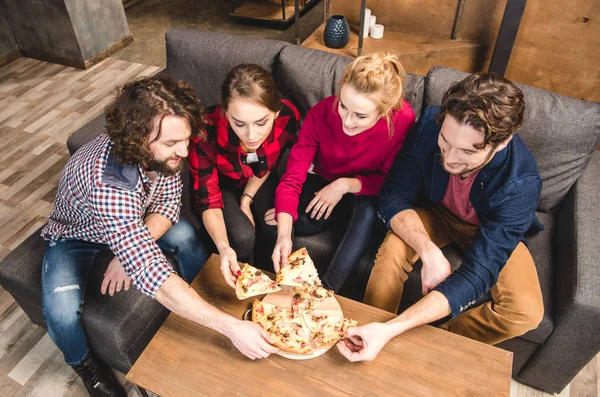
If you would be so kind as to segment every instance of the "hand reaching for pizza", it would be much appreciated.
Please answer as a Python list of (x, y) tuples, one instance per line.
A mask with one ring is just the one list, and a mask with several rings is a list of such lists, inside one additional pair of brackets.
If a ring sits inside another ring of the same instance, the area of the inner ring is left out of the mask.
[(220, 269), (226, 283), (231, 287), (235, 289), (236, 287), (236, 281), (238, 276), (241, 275), (241, 270), (238, 263), (236, 254), (234, 250), (230, 247), (226, 247), (219, 252), (220, 258)]
[(271, 353), (276, 353), (280, 350), (271, 344), (275, 342), (273, 341), (266, 331), (263, 330), (259, 325), (249, 321), (244, 321), (238, 320), (230, 330), (230, 331), (227, 335), (236, 348), (244, 355), (252, 360), (264, 358), (268, 357)]
[(388, 326), (382, 323), (370, 323), (363, 326), (349, 328), (346, 334), (345, 339), (337, 344), (338, 349), (342, 355), (352, 362), (361, 361), (371, 361), (375, 359), (378, 354), (391, 338)]
[(292, 249), (292, 239), (288, 236), (283, 236), (278, 236), (276, 244), (271, 258), (272, 258), (275, 273), (278, 273), (281, 267), (283, 267), (287, 262), (288, 258), (291, 253)]
[(322, 217), (327, 220), (334, 208), (339, 202), (347, 191), (347, 185), (344, 180), (344, 178), (340, 178), (332, 182), (316, 193), (314, 198), (310, 202), (305, 211), (307, 213), (311, 212), (310, 216), (318, 220)]

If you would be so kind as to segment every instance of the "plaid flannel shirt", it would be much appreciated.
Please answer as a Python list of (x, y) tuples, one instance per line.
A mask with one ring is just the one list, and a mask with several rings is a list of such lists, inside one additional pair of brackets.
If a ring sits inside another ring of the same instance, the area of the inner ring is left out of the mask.
[(47, 240), (56, 241), (63, 238), (83, 240), (96, 243), (107, 244), (118, 258), (126, 273), (136, 287), (149, 296), (153, 297), (162, 284), (174, 270), (167, 260), (145, 224), (145, 217), (151, 213), (156, 213), (175, 223), (179, 220), (182, 187), (180, 175), (167, 177), (159, 174), (154, 185), (139, 166), (120, 166), (111, 150), (112, 142), (106, 134), (102, 134), (92, 141), (80, 148), (69, 160), (61, 175), (54, 208), (41, 235)]
[(242, 148), (238, 137), (230, 126), (227, 118), (222, 115), (220, 106), (213, 106), (208, 109), (205, 119), (207, 126), (207, 139), (191, 138), (188, 160), (189, 165), (196, 211), (200, 214), (208, 209), (220, 208), (224, 209), (224, 205), (219, 184), (224, 183), (238, 187), (244, 186), (250, 177), (255, 176), (261, 178), (274, 168), (278, 163), (282, 153), (291, 143), (298, 130), (300, 121), (300, 114), (294, 105), (283, 99), (283, 106), (278, 116), (275, 120), (270, 134), (256, 152), (259, 162), (247, 164), (247, 155)]

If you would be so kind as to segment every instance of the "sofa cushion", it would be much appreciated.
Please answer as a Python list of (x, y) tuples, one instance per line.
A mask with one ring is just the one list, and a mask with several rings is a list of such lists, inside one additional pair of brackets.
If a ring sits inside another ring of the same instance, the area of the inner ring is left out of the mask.
[[(560, 204), (589, 161), (591, 155), (600, 137), (600, 104), (572, 98), (522, 84), (515, 84), (525, 93), (526, 111), (525, 123), (518, 132), (533, 153), (537, 161), (543, 182), (543, 187), (538, 209), (545, 212), (558, 210)], [(425, 106), (440, 104), (442, 96), (451, 83), (462, 80), (468, 73), (441, 67), (433, 67), (427, 75), (425, 86)]]
[[(310, 108), (323, 99), (337, 93), (339, 82), (343, 76), (344, 68), (353, 61), (350, 58), (318, 50), (291, 45), (282, 47), (275, 72), (275, 78), (283, 94), (293, 102), (299, 109), (304, 116)], [(411, 74), (407, 74), (405, 99), (410, 103), (414, 110), (417, 118), (420, 114), (423, 96), (424, 77)]]
[(202, 103), (206, 106), (219, 103), (221, 95), (221, 86), (228, 72), (234, 67), (243, 63), (253, 63), (261, 66), (272, 73), (274, 63), (281, 49), (291, 44), (282, 41), (248, 38), (249, 37), (227, 35), (221, 33), (201, 31), (192, 29), (171, 29), (166, 34), (167, 72), (177, 78), (185, 81), (193, 86)]

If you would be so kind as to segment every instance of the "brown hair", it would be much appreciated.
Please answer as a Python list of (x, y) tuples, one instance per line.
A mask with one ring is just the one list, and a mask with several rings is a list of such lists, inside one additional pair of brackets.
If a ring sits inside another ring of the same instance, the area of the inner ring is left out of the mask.
[(260, 66), (255, 64), (240, 64), (233, 68), (227, 75), (223, 83), (221, 91), (221, 106), (223, 110), (227, 110), (233, 99), (240, 98), (247, 99), (276, 113), (280, 111), (282, 107), (281, 97), (278, 91), (277, 86), (269, 72)]
[(508, 80), (495, 73), (479, 73), (471, 75), (463, 80), (452, 85), (443, 96), (440, 111), (437, 117), (437, 121), (441, 126), (446, 115), (450, 115), (463, 125), (467, 125), (483, 133), (484, 137), (483, 143), (474, 147), (478, 149), (483, 149), (490, 143), (494, 149), (507, 139), (523, 124), (525, 106), (524, 97), (522, 91)]
[(117, 89), (117, 94), (115, 100), (105, 108), (106, 132), (113, 142), (118, 162), (123, 165), (147, 164), (153, 159), (153, 155), (149, 148), (148, 138), (157, 124), (158, 132), (156, 140), (160, 139), (162, 119), (168, 115), (184, 117), (188, 121), (193, 137), (204, 137), (204, 129), (205, 125), (202, 119), (204, 112), (203, 106), (191, 87), (187, 83), (168, 77), (155, 78), (150, 76), (126, 84), (122, 87)]
[(340, 89), (344, 84), (348, 84), (353, 87), (355, 91), (366, 96), (375, 102), (381, 115), (385, 117), (388, 124), (389, 136), (393, 136), (393, 126), (390, 114), (391, 110), (396, 110), (401, 109), (404, 91), (405, 77), (405, 71), (397, 57), (388, 51), (384, 53), (380, 52), (361, 56), (356, 58), (352, 63), (347, 66), (339, 85)]

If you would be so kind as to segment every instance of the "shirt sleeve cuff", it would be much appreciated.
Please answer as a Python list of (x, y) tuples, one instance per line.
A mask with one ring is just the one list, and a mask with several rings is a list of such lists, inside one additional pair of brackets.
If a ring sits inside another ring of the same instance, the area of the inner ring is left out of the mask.
[(181, 206), (177, 204), (171, 205), (159, 204), (150, 209), (149, 212), (156, 213), (162, 216), (170, 221), (174, 224), (178, 222), (180, 213)]
[(166, 280), (174, 271), (173, 267), (164, 259), (149, 265), (134, 281), (134, 285), (143, 293), (153, 298), (158, 290)]
[(451, 311), (451, 316), (454, 318), (469, 308), (475, 303), (475, 299), (471, 296), (469, 289), (465, 289), (463, 282), (466, 281), (452, 276), (451, 274), (448, 278), (433, 289), (443, 294), (448, 300)]

